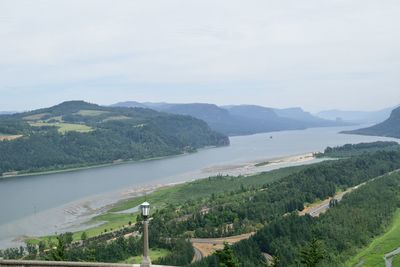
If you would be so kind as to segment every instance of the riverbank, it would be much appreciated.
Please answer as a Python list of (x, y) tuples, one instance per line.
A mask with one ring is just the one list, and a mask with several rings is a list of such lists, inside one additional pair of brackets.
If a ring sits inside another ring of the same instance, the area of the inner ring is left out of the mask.
[(217, 147), (208, 146), (197, 150), (193, 152), (186, 152), (178, 154), (171, 155), (158, 157), (154, 157), (145, 159), (137, 160), (116, 160), (110, 163), (98, 164), (83, 166), (73, 167), (69, 167), (58, 169), (23, 173), (25, 172), (16, 172), (16, 171), (3, 174), (0, 179), (8, 179), (22, 177), (37, 176), (44, 175), (48, 175), (62, 173), (74, 172), (78, 171), (94, 169), (113, 166), (138, 163), (143, 162), (153, 161), (171, 158), (183, 156), (192, 153), (196, 153), (201, 150), (212, 149)]
[[(24, 235), (35, 236), (44, 236), (71, 230), (76, 231), (89, 228), (81, 226), (93, 217), (106, 212), (100, 208), (115, 203), (122, 199), (126, 199), (130, 191), (149, 186), (163, 186), (173, 183), (189, 181), (218, 175), (247, 176), (293, 165), (311, 164), (319, 161), (316, 159), (305, 162), (290, 163), (270, 164), (256, 168), (255, 164), (293, 155), (299, 155), (310, 152), (322, 151), (328, 146), (333, 147), (349, 143), (353, 144), (362, 142), (385, 141), (391, 141), (391, 138), (383, 138), (338, 134), (338, 132), (349, 128), (314, 128), (300, 131), (285, 131), (275, 133), (273, 139), (269, 138), (270, 134), (261, 134), (231, 138), (231, 145), (214, 149), (199, 149), (197, 153), (167, 157), (160, 160), (146, 160), (141, 162), (110, 164), (113, 166), (77, 170), (77, 171), (43, 175), (18, 179), (0, 179), (0, 193), (2, 200), (0, 206), (2, 213), (0, 217), (0, 247), (8, 246), (10, 240)], [(223, 188), (227, 185), (217, 184)]]
[[(237, 169), (227, 165), (225, 169), (217, 168), (220, 175), (216, 178), (206, 178), (209, 176), (194, 181), (188, 179), (184, 182), (152, 185), (152, 186), (133, 187), (125, 190), (116, 195), (107, 204), (96, 207), (87, 201), (76, 204), (68, 208), (64, 208), (64, 211), (71, 219), (67, 221), (77, 221), (81, 223), (63, 227), (62, 231), (70, 231), (74, 233), (74, 240), (79, 240), (84, 231), (88, 237), (96, 236), (102, 233), (117, 230), (135, 222), (138, 211), (132, 210), (145, 200), (149, 201), (154, 209), (160, 209), (169, 204), (174, 204), (209, 196), (212, 194), (236, 190), (243, 186), (260, 186), (266, 183), (274, 181), (305, 167), (301, 165), (313, 163), (312, 153), (277, 158), (270, 160), (275, 162), (272, 169), (264, 173), (254, 165), (263, 160), (246, 164), (246, 175), (232, 177), (223, 172), (231, 173)], [(48, 240), (48, 234), (43, 237), (25, 237), (17, 241), (26, 240), (36, 243), (40, 240)], [(286, 164), (300, 164), (300, 166), (294, 166), (290, 167)], [(83, 212), (76, 211), (83, 209)], [(249, 173), (250, 169), (254, 172)], [(241, 169), (244, 167), (237, 167)]]
[(260, 159), (240, 164), (218, 165), (211, 166), (206, 168), (202, 169), (202, 173), (205, 174), (217, 173), (223, 175), (230, 175), (234, 176), (243, 175), (252, 175), (263, 172), (273, 170), (279, 168), (291, 166), (295, 166), (315, 161), (316, 162), (321, 161), (316, 158), (312, 152), (304, 153), (281, 157), (277, 157), (268, 159)]
[[(316, 160), (312, 153), (306, 153), (302, 154), (276, 158), (270, 160), (269, 169), (265, 170), (256, 166), (261, 160), (249, 163), (236, 165), (224, 165), (208, 168), (204, 168), (201, 172), (203, 175), (193, 179), (187, 179), (181, 182), (162, 184), (138, 188), (133, 188), (126, 190), (122, 198), (115, 203), (108, 206), (111, 207), (110, 211), (117, 212), (129, 209), (134, 207), (132, 203), (127, 206), (126, 203), (128, 199), (135, 199), (152, 193), (156, 195), (162, 191), (170, 193), (177, 193), (177, 190), (191, 183), (200, 183), (211, 180), (209, 178), (214, 176), (221, 177), (230, 177), (238, 179), (245, 179), (250, 176), (256, 176), (264, 173), (278, 170), (283, 168), (287, 168), (320, 162), (328, 159), (322, 159)], [(157, 198), (156, 202), (166, 201), (165, 197)], [(237, 174), (240, 172), (239, 175), (232, 175), (232, 173)], [(208, 176), (203, 176), (205, 174), (212, 174)], [(229, 190), (227, 186), (226, 190)], [(243, 176), (243, 178), (238, 177)]]

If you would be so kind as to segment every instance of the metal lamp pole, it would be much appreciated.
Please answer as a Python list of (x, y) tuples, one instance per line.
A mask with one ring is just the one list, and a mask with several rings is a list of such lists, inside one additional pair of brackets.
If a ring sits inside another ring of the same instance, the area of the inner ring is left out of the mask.
[(142, 262), (140, 266), (143, 267), (150, 267), (151, 265), (151, 261), (149, 255), (149, 250), (148, 231), (148, 218), (150, 214), (150, 204), (147, 202), (143, 202), (140, 207), (142, 212), (142, 215), (144, 219), (143, 224), (143, 238), (144, 242), (143, 253), (143, 257)]

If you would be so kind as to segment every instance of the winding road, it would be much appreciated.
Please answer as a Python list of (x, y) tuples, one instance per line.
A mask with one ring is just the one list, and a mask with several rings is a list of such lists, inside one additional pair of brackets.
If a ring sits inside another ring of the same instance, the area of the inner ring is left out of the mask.
[(384, 258), (385, 262), (385, 266), (388, 267), (392, 267), (392, 262), (395, 256), (399, 254), (400, 254), (400, 247), (398, 248), (393, 251), (389, 253), (385, 254)]
[(328, 198), (318, 203), (312, 204), (307, 207), (303, 210), (299, 212), (299, 215), (302, 216), (306, 214), (308, 214), (313, 217), (317, 217), (322, 213), (326, 212), (329, 208), (329, 204), (330, 200), (334, 199), (340, 202), (345, 194), (349, 193), (355, 190), (364, 185), (368, 182), (370, 182), (390, 174), (400, 171), (400, 169), (398, 169), (388, 173), (378, 176), (360, 184), (356, 186), (350, 188), (345, 191), (337, 193), (334, 197)]
[(194, 251), (195, 253), (193, 258), (192, 263), (195, 262), (199, 261), (203, 258), (203, 254), (202, 253), (198, 248), (194, 247)]

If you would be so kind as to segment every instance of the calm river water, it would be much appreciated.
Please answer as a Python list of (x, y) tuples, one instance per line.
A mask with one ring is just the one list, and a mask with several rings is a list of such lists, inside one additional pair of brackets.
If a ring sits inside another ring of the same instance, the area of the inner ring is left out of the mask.
[(63, 173), (14, 178), (0, 180), (0, 247), (10, 246), (12, 239), (15, 245), (16, 238), (26, 235), (41, 235), (68, 230), (78, 229), (87, 218), (101, 212), (101, 207), (125, 197), (134, 190), (140, 187), (180, 182), (222, 173), (236, 165), (309, 152), (321, 151), (327, 146), (335, 146), (350, 143), (368, 142), (379, 140), (397, 140), (390, 138), (338, 134), (339, 131), (350, 129), (355, 127), (343, 127), (339, 128), (316, 128), (298, 131), (286, 131), (245, 136), (231, 137), (231, 145), (227, 147), (205, 149), (195, 153), (162, 159), (117, 165)]

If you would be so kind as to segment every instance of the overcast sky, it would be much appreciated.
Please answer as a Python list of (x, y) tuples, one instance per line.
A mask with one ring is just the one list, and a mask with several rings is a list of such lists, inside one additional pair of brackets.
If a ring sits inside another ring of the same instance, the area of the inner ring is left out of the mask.
[(120, 101), (209, 102), (219, 104), (256, 104), (275, 107), (300, 106), (312, 112), (327, 109), (373, 110), (400, 104), (400, 1), (396, 0), (240, 0), (66, 0), (0, 0), (0, 110), (24, 110), (48, 106), (67, 100), (80, 99), (101, 104), (109, 104)]

